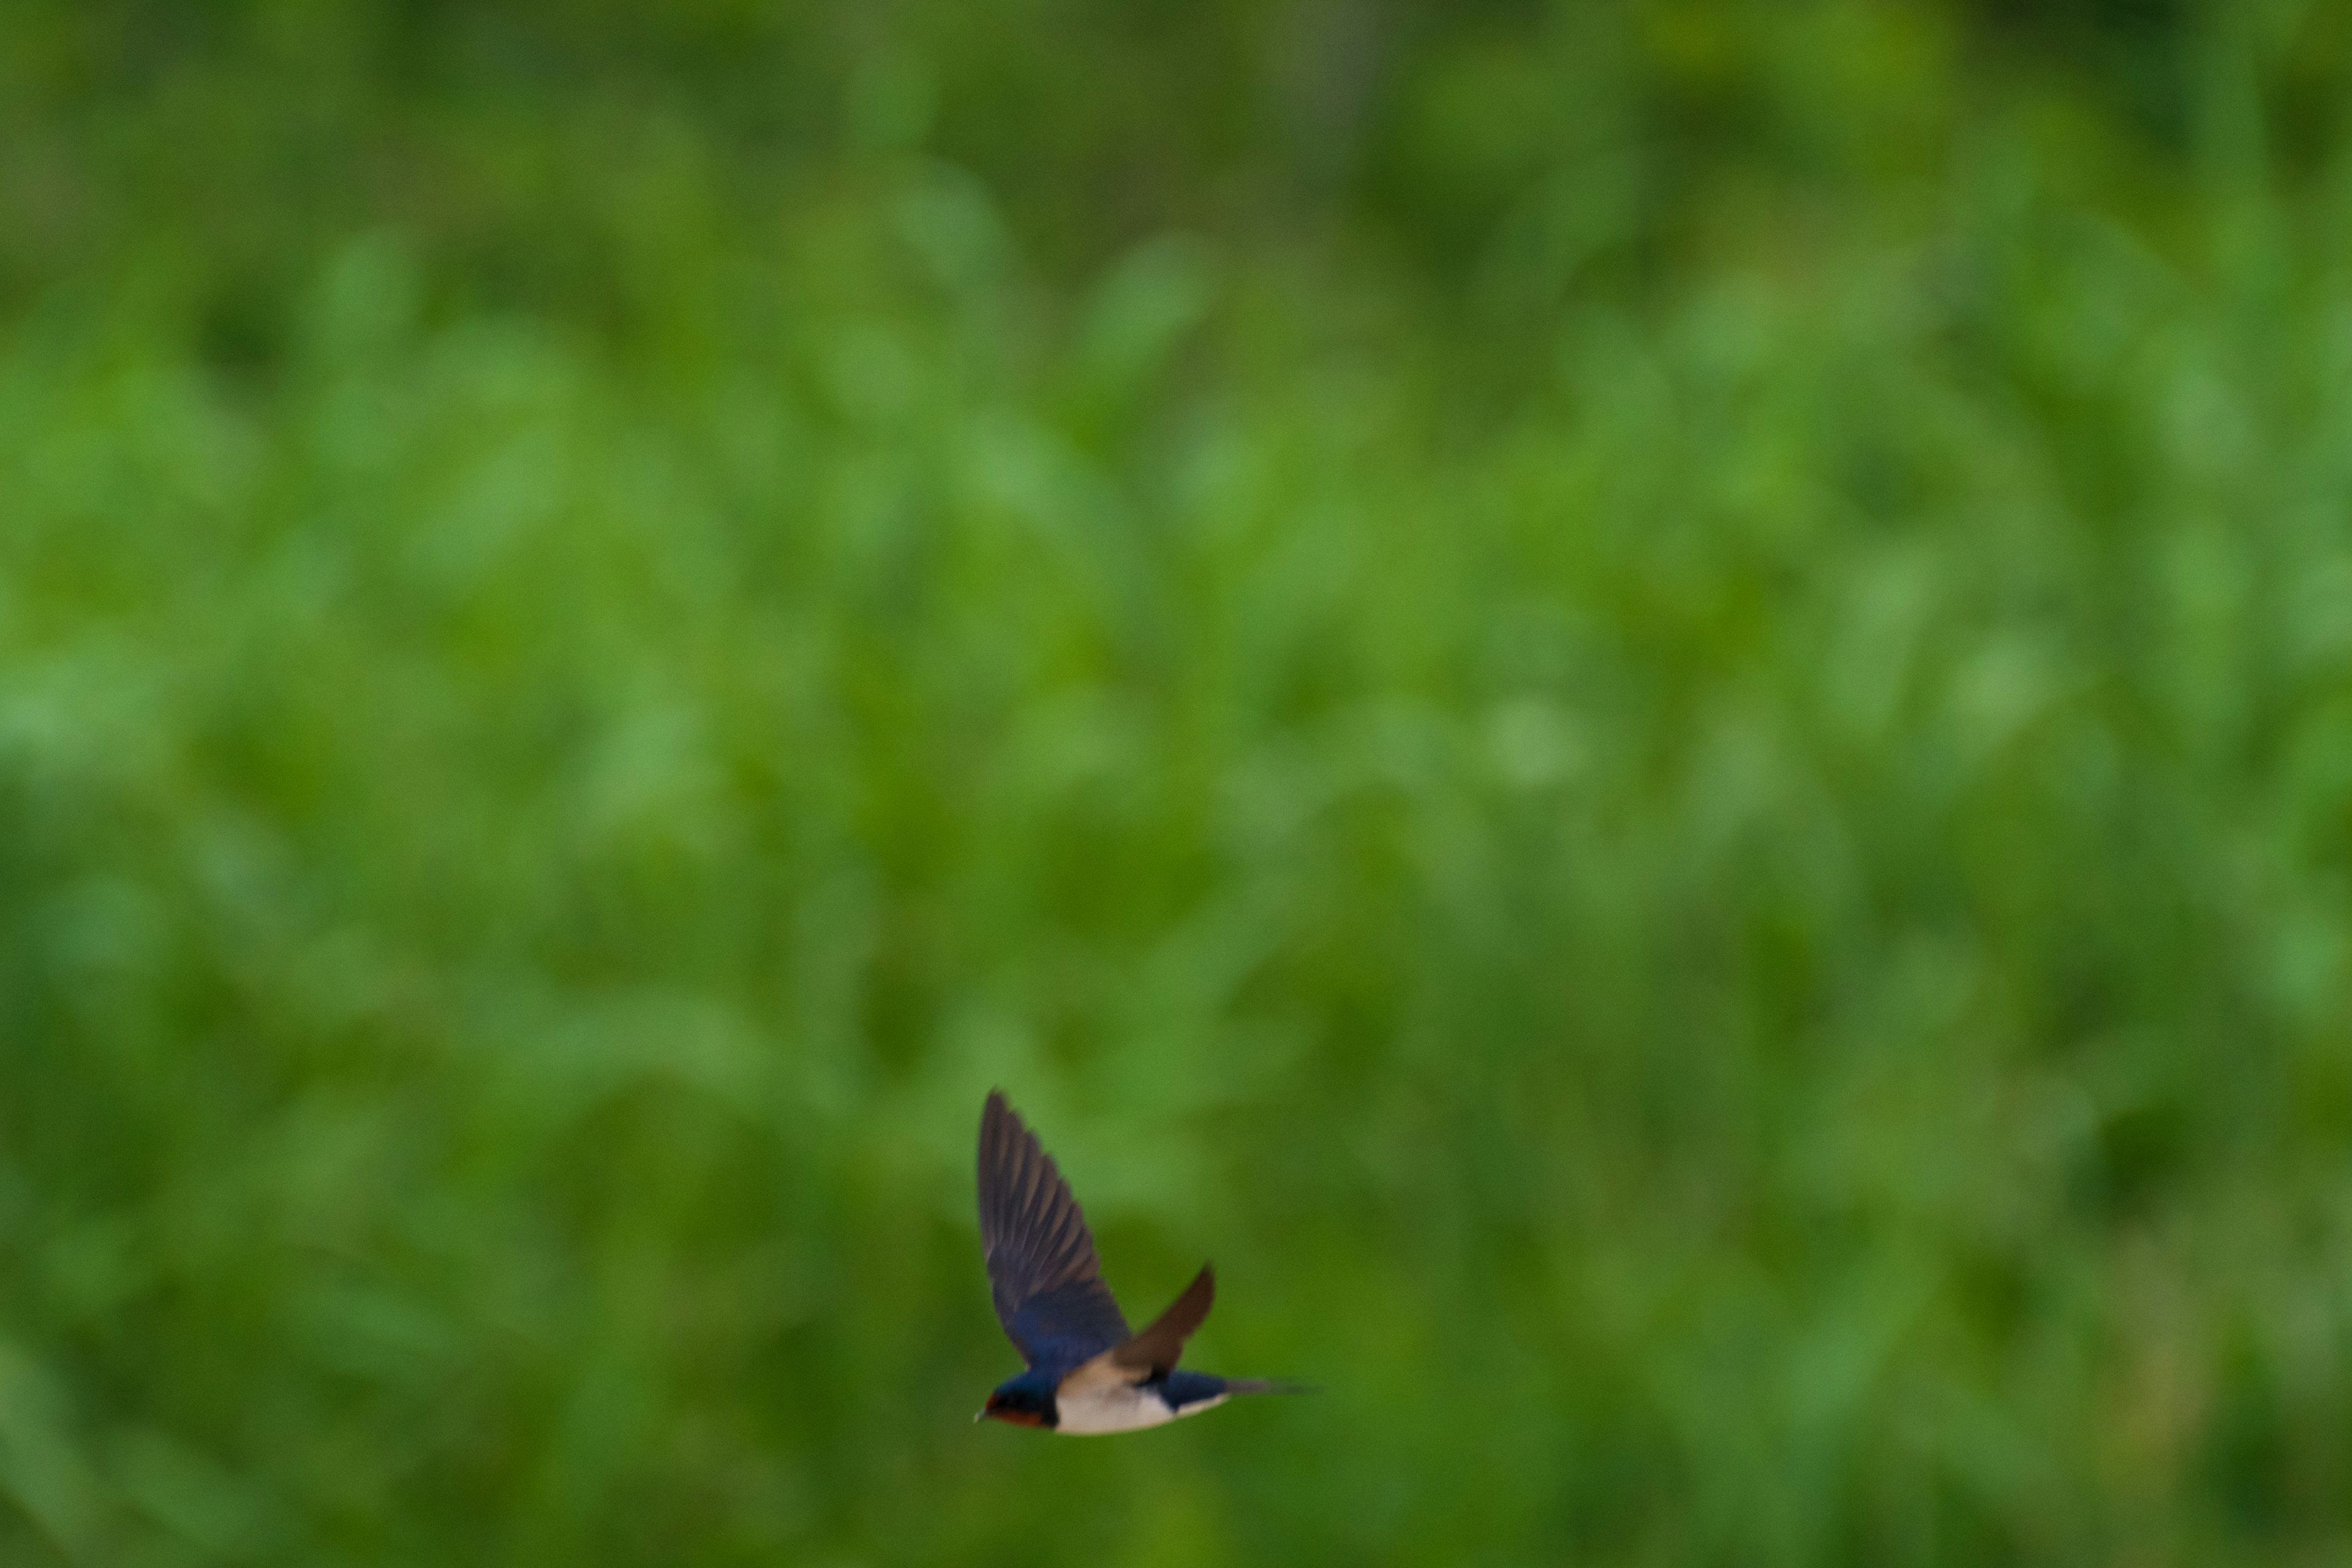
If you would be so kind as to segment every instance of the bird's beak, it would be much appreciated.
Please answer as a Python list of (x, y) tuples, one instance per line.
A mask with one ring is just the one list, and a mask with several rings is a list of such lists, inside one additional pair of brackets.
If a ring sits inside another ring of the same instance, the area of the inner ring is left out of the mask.
[(984, 1408), (975, 1414), (971, 1420), (976, 1424), (986, 1418), (988, 1414), (987, 1410)]

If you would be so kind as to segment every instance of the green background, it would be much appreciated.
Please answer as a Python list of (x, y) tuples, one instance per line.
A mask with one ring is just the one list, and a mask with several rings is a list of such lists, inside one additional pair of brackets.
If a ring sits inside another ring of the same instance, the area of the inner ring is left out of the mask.
[[(2352, 1563), (2352, 8), (2319, 0), (1482, 0), (365, 3), (0, 5), (0, 1562), (23, 1564)], [(1193, 1362), (1325, 1387), (1108, 1442), (970, 1424), (1014, 1357), (988, 1312), (971, 1200), (972, 1138), (988, 1087), (1003, 1086), (1070, 1173), (1131, 1316), (1149, 1317), (1210, 1257), (1223, 1288)]]

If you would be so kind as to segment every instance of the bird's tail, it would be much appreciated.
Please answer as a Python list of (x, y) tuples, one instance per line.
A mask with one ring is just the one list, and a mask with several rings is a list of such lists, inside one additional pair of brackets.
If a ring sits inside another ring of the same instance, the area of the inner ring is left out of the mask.
[(1224, 1379), (1224, 1392), (1235, 1394), (1296, 1394), (1321, 1393), (1320, 1387), (1285, 1378), (1257, 1378), (1254, 1379)]

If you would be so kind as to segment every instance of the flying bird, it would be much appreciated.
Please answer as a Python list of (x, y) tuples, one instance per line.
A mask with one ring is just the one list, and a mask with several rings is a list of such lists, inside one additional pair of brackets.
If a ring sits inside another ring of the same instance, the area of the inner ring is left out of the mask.
[(1176, 1300), (1141, 1333), (1132, 1333), (1105, 1282), (1083, 1214), (1053, 1160), (1000, 1092), (991, 1091), (982, 1111), (978, 1152), (978, 1200), (981, 1233), (994, 1308), (1006, 1332), (1027, 1363), (1027, 1370), (998, 1385), (977, 1416), (1079, 1435), (1119, 1433), (1153, 1426), (1213, 1407), (1235, 1394), (1303, 1391), (1281, 1380), (1225, 1378), (1176, 1368), (1182, 1346), (1209, 1313), (1215, 1286), (1206, 1265)]

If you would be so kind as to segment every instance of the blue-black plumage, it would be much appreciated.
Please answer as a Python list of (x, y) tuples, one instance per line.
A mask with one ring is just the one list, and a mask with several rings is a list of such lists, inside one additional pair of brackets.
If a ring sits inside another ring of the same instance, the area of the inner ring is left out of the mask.
[(994, 1389), (979, 1416), (1073, 1434), (1116, 1433), (1155, 1426), (1214, 1406), (1235, 1394), (1302, 1391), (1298, 1385), (1269, 1379), (1229, 1379), (1176, 1368), (1184, 1343), (1207, 1315), (1214, 1297), (1214, 1274), (1206, 1265), (1171, 1307), (1140, 1333), (1132, 1333), (1100, 1274), (1099, 1264), (1083, 1214), (1054, 1162), (1000, 1092), (992, 1091), (982, 1110), (978, 1157), (979, 1213), (984, 1256), (997, 1316), (1029, 1368)]

